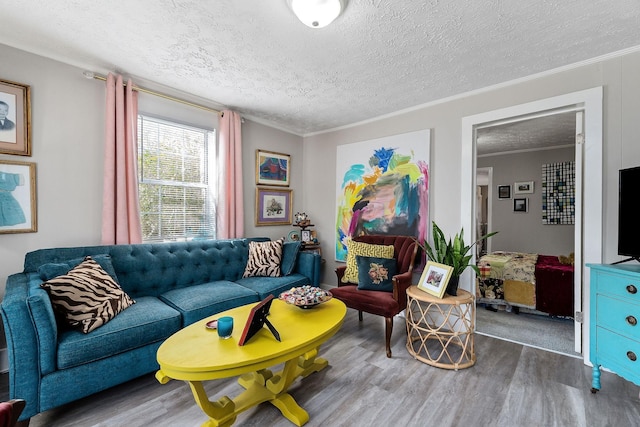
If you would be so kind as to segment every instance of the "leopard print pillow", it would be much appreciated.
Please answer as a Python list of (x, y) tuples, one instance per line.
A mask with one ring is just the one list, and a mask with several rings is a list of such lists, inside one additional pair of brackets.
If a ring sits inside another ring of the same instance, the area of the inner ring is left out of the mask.
[(283, 248), (284, 238), (277, 239), (279, 240), (264, 242), (249, 242), (249, 252), (248, 261), (242, 278), (259, 276), (276, 277), (281, 277), (281, 264)]
[(67, 273), (44, 282), (40, 286), (48, 292), (54, 309), (61, 314), (69, 325), (80, 330), (84, 333), (88, 333), (112, 320), (118, 313), (135, 303), (122, 289), (110, 275), (94, 260), (88, 256), (79, 264)]

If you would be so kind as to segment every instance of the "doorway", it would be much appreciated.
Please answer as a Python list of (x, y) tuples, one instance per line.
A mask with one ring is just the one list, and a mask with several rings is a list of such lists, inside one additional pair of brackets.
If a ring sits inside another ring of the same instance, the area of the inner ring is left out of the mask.
[[(576, 206), (576, 216), (575, 231), (577, 242), (575, 256), (575, 308), (578, 313), (574, 327), (575, 341), (575, 351), (583, 355), (584, 360), (588, 362), (589, 332), (589, 271), (585, 267), (585, 263), (599, 263), (602, 259), (602, 86), (582, 91), (545, 99), (463, 118), (462, 125), (461, 178), (461, 221), (463, 228), (470, 230), (474, 241), (477, 237), (474, 222), (476, 215), (476, 152), (475, 134), (478, 126), (535, 114), (541, 112), (569, 108), (584, 110), (584, 133), (578, 141), (582, 147), (580, 151), (580, 161), (576, 163), (576, 180), (581, 183), (582, 204)], [(467, 271), (461, 278), (461, 287), (475, 292), (475, 275)], [(588, 170), (589, 174), (584, 174), (583, 170)], [(582, 323), (578, 321), (580, 317), (584, 319)]]
[[(544, 224), (542, 220), (543, 190), (541, 179), (543, 165), (568, 164), (575, 161), (576, 135), (583, 133), (576, 130), (577, 123), (576, 116), (583, 113), (579, 109), (562, 109), (518, 118), (511, 121), (505, 119), (498, 124), (477, 125), (476, 130), (476, 227), (478, 236), (497, 231), (497, 235), (487, 240), (493, 249), (481, 247), (475, 253), (481, 265), (492, 266), (485, 268), (477, 290), (476, 331), (481, 334), (521, 343), (576, 357), (574, 338), (574, 322), (573, 281), (568, 279), (565, 272), (568, 267), (557, 267), (563, 273), (552, 273), (550, 264), (558, 262), (558, 255), (567, 256), (575, 251), (575, 229), (570, 217), (564, 217), (563, 224)], [(521, 254), (531, 261), (525, 263), (515, 260), (501, 267), (499, 259), (507, 253), (521, 259)], [(488, 188), (509, 188), (509, 197), (487, 197)], [(515, 200), (525, 201), (527, 210), (514, 212)], [(538, 275), (537, 267), (534, 274), (534, 264), (550, 265)], [(528, 185), (525, 191), (517, 187), (516, 182)], [(581, 196), (578, 192), (575, 203), (581, 204)], [(505, 279), (515, 279), (514, 274), (519, 282)]]

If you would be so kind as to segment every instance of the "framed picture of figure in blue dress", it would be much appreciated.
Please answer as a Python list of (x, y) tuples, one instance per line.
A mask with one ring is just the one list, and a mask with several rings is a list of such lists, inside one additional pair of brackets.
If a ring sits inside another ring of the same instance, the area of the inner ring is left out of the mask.
[(4, 160), (0, 160), (0, 234), (5, 233), (24, 233), (37, 231), (36, 186), (36, 164), (29, 162), (21, 162)]
[(290, 184), (291, 156), (286, 154), (256, 149), (256, 184), (260, 185), (283, 186), (288, 187)]

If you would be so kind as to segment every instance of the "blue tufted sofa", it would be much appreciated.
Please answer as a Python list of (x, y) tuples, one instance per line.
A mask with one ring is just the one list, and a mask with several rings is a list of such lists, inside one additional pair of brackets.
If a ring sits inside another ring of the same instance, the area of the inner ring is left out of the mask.
[[(294, 286), (319, 285), (320, 255), (298, 251), (298, 243), (285, 243), (283, 263), (293, 263), (293, 273), (282, 277), (242, 277), (248, 257), (249, 239), (233, 239), (147, 244), (42, 249), (26, 254), (23, 272), (8, 277), (5, 296), (0, 307), (5, 330), (9, 360), (9, 378), (10, 398), (26, 399), (27, 405), (21, 416), (22, 421), (34, 415), (157, 370), (156, 352), (161, 343), (172, 334), (185, 326), (203, 318), (234, 307), (259, 301), (270, 294), (276, 295)], [(99, 254), (109, 254), (120, 286), (137, 302), (109, 322), (87, 334), (67, 328), (57, 321), (48, 294), (39, 285), (43, 282), (37, 269), (48, 263), (58, 263)]]

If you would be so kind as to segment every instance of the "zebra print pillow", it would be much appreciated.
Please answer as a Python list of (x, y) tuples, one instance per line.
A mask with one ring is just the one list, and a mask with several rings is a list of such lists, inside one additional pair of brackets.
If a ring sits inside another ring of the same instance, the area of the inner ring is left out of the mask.
[(249, 242), (249, 254), (247, 264), (242, 278), (260, 276), (277, 277), (281, 277), (281, 263), (284, 238), (281, 238), (275, 241), (261, 242)]
[(70, 326), (80, 329), (83, 333), (87, 333), (103, 325), (114, 318), (120, 312), (135, 303), (121, 288), (114, 280), (95, 260), (88, 256), (83, 261), (66, 274), (56, 277), (41, 284), (42, 288), (46, 289), (51, 299), (54, 309), (61, 314)]

